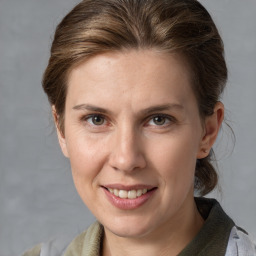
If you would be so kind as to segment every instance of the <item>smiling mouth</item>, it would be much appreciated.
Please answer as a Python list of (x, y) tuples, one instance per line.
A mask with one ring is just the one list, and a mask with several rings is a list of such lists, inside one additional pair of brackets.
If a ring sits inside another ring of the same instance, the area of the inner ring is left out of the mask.
[(138, 208), (143, 205), (150, 199), (154, 196), (156, 191), (159, 188), (148, 185), (144, 185), (142, 184), (127, 186), (129, 185), (115, 184), (108, 184), (110, 185), (101, 186), (105, 192), (105, 194), (110, 203), (117, 208), (123, 210), (133, 210)]
[(134, 190), (136, 189), (130, 190), (119, 189), (107, 188), (105, 187), (106, 191), (107, 190), (113, 195), (122, 199), (135, 199), (140, 197), (144, 195), (148, 192), (153, 190), (157, 188), (148, 189), (144, 188), (145, 189), (140, 189)]

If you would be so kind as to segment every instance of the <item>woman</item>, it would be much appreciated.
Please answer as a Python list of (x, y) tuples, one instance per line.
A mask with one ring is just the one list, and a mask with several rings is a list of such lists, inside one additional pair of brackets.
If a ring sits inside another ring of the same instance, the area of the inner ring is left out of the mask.
[(248, 237), (223, 211), (217, 201), (203, 198), (194, 198), (194, 192), (205, 195), (214, 189), (217, 183), (217, 175), (210, 161), (213, 154), (212, 148), (224, 117), (224, 106), (219, 100), (227, 79), (227, 70), (223, 54), (223, 44), (218, 32), (209, 14), (200, 3), (194, 0), (85, 0), (76, 6), (62, 21), (57, 28), (52, 46), (50, 60), (43, 79), (43, 86), (52, 108), (60, 145), (64, 155), (70, 159), (73, 178), (78, 194), (98, 220), (86, 231), (67, 243), (49, 243), (37, 246), (25, 255), (104, 255), (256, 255), (255, 247)]

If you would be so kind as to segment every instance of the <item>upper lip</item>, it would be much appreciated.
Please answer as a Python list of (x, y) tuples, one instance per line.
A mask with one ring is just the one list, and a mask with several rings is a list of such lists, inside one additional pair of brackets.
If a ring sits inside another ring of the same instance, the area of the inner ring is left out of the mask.
[(156, 186), (149, 185), (143, 184), (126, 185), (120, 184), (105, 184), (107, 185), (103, 185), (102, 187), (114, 189), (123, 190), (128, 190), (126, 191), (134, 190), (145, 189), (150, 190), (154, 188), (156, 188)]

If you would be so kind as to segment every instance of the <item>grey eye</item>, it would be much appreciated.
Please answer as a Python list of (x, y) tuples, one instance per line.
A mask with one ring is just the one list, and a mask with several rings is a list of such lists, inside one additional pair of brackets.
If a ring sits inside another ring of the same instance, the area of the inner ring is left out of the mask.
[(166, 117), (160, 116), (155, 116), (154, 118), (153, 116), (153, 121), (155, 125), (164, 125), (166, 122)]
[(92, 124), (97, 126), (102, 125), (104, 124), (105, 120), (102, 116), (98, 115), (94, 115), (87, 119), (88, 122)]

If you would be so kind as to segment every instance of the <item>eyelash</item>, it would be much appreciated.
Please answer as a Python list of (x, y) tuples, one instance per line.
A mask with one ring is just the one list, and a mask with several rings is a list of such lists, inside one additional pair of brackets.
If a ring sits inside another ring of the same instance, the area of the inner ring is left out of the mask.
[(170, 125), (170, 124), (175, 122), (176, 120), (175, 118), (169, 115), (163, 114), (155, 114), (151, 116), (146, 120), (148, 120), (147, 123), (146, 127), (147, 126), (149, 126), (149, 122), (151, 121), (154, 122), (154, 118), (160, 118), (164, 119), (164, 124), (160, 125), (155, 124), (154, 126), (156, 126), (158, 128), (162, 127), (166, 127)]
[[(82, 122), (86, 122), (91, 126), (96, 128), (97, 127), (101, 127), (107, 123), (108, 121), (106, 117), (104, 115), (100, 114), (91, 114), (83, 117), (81, 119)], [(158, 124), (152, 125), (158, 127), (158, 128), (162, 127), (166, 127), (170, 125), (170, 123), (174, 123), (176, 120), (175, 118), (169, 115), (163, 114), (155, 114), (145, 119), (146, 121), (146, 126), (150, 126), (150, 124), (149, 124), (151, 121), (154, 122), (153, 118), (163, 118), (164, 120), (164, 124), (156, 125)], [(92, 118), (101, 118), (103, 121), (103, 123), (98, 125), (94, 123), (93, 122)], [(91, 121), (88, 120), (92, 119), (91, 120)], [(167, 124), (165, 123), (168, 122)]]
[(92, 126), (102, 126), (102, 124), (100, 125), (93, 124), (93, 120), (90, 122), (87, 120), (95, 118), (99, 118), (103, 119), (104, 124), (105, 123), (107, 119), (103, 115), (99, 114), (91, 114), (89, 115), (88, 115), (84, 117), (82, 117), (82, 121), (84, 121), (88, 123)]

